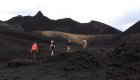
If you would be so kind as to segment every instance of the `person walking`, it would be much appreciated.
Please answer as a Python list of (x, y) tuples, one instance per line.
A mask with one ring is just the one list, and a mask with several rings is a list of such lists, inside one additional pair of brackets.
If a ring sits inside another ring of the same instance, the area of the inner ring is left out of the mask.
[(82, 41), (82, 46), (84, 50), (85, 50), (85, 49), (87, 46), (87, 41), (85, 37)]
[(36, 58), (36, 53), (38, 53), (38, 47), (36, 42), (32, 45), (31, 50), (31, 54), (32, 52), (34, 56), (33, 57), (34, 61)]
[(72, 45), (71, 40), (68, 40), (67, 43), (67, 51), (68, 53), (72, 51), (71, 50)]
[(50, 48), (51, 52), (51, 56), (55, 55), (54, 54), (55, 44), (54, 40), (51, 40)]

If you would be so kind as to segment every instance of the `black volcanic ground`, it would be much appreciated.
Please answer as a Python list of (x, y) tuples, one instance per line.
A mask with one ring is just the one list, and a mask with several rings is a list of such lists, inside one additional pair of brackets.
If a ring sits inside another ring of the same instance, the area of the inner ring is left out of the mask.
[[(80, 23), (69, 18), (54, 20), (52, 20), (46, 17), (40, 11), (34, 16), (17, 16), (12, 18), (7, 21), (0, 21), (0, 80), (140, 80), (140, 43), (139, 22), (138, 22), (124, 32), (122, 32), (112, 27), (100, 22), (94, 21), (87, 23)], [(79, 44), (73, 44), (72, 53), (66, 53), (66, 46), (65, 42), (56, 42), (55, 56), (50, 56), (49, 44), (48, 39), (50, 37), (45, 38), (41, 35), (31, 34), (30, 31), (59, 31), (71, 33), (82, 34), (86, 34), (95, 36), (92, 41), (96, 41), (97, 36), (102, 35), (103, 37), (99, 39), (98, 43), (94, 44), (88, 44), (87, 50), (83, 50)], [(29, 52), (30, 48), (34, 41), (36, 41), (39, 47), (39, 51), (37, 55), (37, 59), (34, 61), (32, 58), (33, 55)], [(115, 36), (112, 38), (108, 38), (107, 39), (108, 33)], [(105, 38), (109, 41), (101, 40)]]

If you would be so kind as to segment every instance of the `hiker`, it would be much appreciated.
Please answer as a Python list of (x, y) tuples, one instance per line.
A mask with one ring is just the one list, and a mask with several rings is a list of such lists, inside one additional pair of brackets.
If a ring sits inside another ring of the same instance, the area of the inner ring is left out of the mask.
[(71, 40), (68, 40), (67, 43), (67, 52), (71, 52), (71, 49), (72, 45)]
[(82, 46), (84, 50), (85, 50), (85, 49), (87, 46), (87, 41), (85, 37), (82, 41)]
[(35, 54), (34, 55), (34, 61), (36, 57), (36, 53), (38, 52), (38, 47), (36, 43), (36, 42), (32, 45), (31, 49), (31, 53)]
[(51, 40), (50, 48), (51, 52), (51, 56), (55, 55), (54, 54), (54, 52), (55, 44), (53, 40)]

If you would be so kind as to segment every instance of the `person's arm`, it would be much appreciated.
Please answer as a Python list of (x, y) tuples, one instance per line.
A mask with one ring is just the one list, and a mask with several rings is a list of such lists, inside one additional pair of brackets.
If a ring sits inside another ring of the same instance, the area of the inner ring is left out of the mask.
[(54, 47), (55, 49), (55, 44)]

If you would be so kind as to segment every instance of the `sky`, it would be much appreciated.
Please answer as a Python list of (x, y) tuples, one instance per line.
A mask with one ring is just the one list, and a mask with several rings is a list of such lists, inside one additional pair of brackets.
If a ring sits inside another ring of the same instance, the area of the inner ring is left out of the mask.
[(31, 15), (29, 16), (34, 16), (37, 12), (41, 10), (42, 13), (49, 18), (55, 20), (65, 18), (71, 18), (76, 21), (83, 23), (87, 23), (91, 21), (92, 20), (98, 21), (109, 25), (118, 29), (122, 31), (124, 31), (134, 24), (140, 20), (140, 0), (0, 0), (0, 20), (4, 21), (9, 19), (18, 15), (26, 16)]

